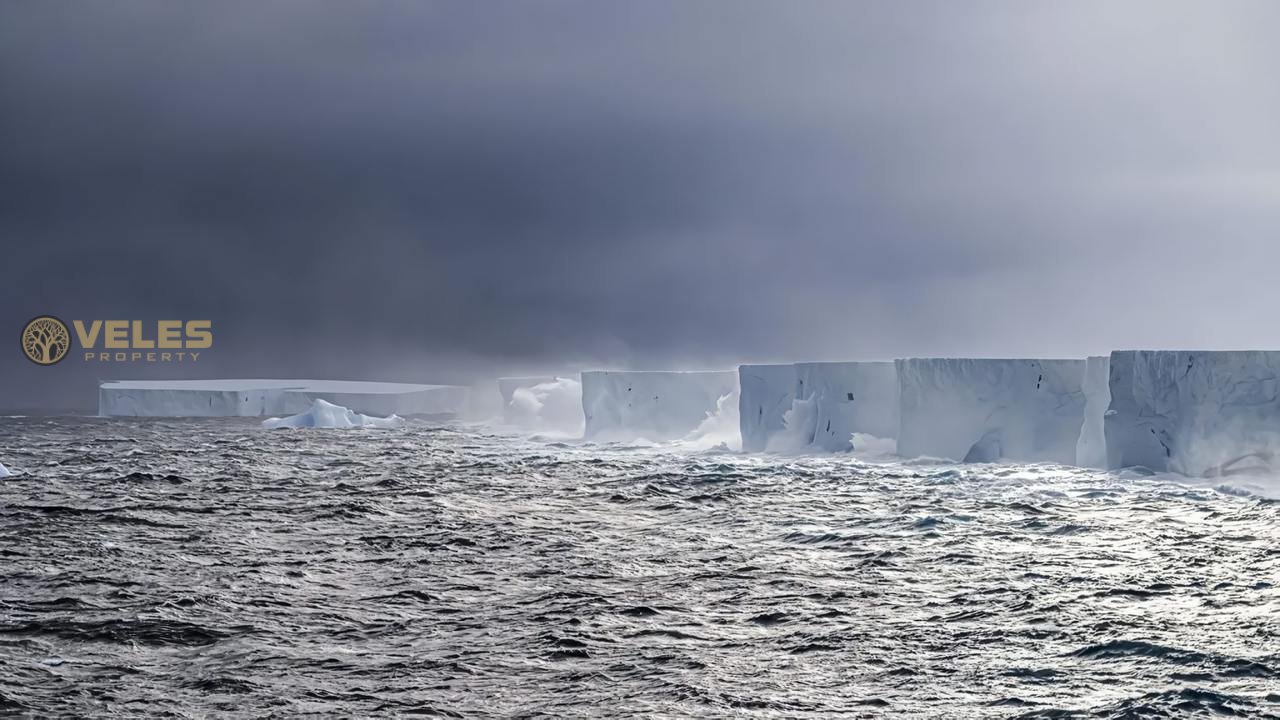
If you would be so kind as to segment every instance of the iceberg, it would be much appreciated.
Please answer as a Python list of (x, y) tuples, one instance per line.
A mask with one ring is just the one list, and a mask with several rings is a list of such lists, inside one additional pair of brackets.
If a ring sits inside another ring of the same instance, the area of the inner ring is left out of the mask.
[(1104, 424), (1108, 468), (1139, 466), (1196, 477), (1212, 477), (1270, 469), (1280, 445), (1280, 351), (1119, 351), (1111, 353), (1109, 380), (1111, 400)]
[(811, 448), (832, 452), (845, 452), (853, 449), (852, 438), (855, 433), (890, 439), (898, 436), (900, 407), (897, 373), (894, 362), (817, 362), (796, 364), (796, 378), (795, 400), (812, 403), (812, 430)]
[(737, 390), (738, 376), (736, 371), (691, 372), (657, 371), (592, 371), (581, 374), (582, 405), (585, 422), (584, 436), (588, 439), (611, 441), (630, 441), (642, 439), (658, 442), (680, 440), (696, 429), (710, 416), (716, 414), (719, 401)]
[(309, 409), (302, 413), (282, 418), (269, 418), (261, 422), (265, 429), (294, 428), (351, 428), (358, 427), (386, 428), (401, 427), (405, 421), (397, 415), (381, 418), (357, 413), (347, 408), (317, 398), (312, 403)]
[(225, 379), (218, 380), (123, 381), (104, 382), (99, 385), (99, 414), (104, 416), (165, 417), (216, 417), (239, 416), (257, 417), (304, 412), (318, 399), (373, 415), (426, 415), (444, 418), (456, 417), (467, 408), (469, 389), (460, 386), (351, 381), (268, 379)]
[(1076, 449), (1076, 466), (1103, 469), (1107, 467), (1107, 457), (1104, 427), (1104, 418), (1111, 401), (1109, 382), (1109, 356), (1093, 356), (1086, 358), (1083, 388), (1085, 400), (1084, 419)]
[(797, 375), (795, 366), (791, 364), (756, 364), (739, 366), (739, 414), (742, 449), (748, 452), (760, 452), (767, 449), (771, 438), (785, 429), (784, 415), (790, 410), (793, 402)]
[(992, 462), (1003, 459), (1018, 461), (1074, 464), (1084, 419), (1085, 397), (1083, 387), (1086, 362), (1081, 359), (1053, 360), (1021, 359), (949, 359), (933, 358), (896, 360), (901, 396), (901, 422), (897, 448), (902, 457), (929, 456), (967, 462)]
[(852, 450), (854, 434), (889, 439), (897, 437), (899, 420), (899, 393), (895, 367), (893, 362), (812, 362), (789, 365), (744, 365), (739, 367), (740, 397), (739, 412), (743, 449), (749, 451), (771, 450), (789, 452), (809, 450), (840, 452)]

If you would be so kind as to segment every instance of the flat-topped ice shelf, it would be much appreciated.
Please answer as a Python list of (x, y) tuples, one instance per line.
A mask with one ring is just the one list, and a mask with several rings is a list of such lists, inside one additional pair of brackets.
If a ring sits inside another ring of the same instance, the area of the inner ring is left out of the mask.
[(206, 380), (134, 380), (103, 382), (99, 387), (99, 414), (105, 416), (160, 417), (185, 417), (268, 416), (299, 413), (308, 409), (314, 400), (319, 399), (365, 414), (384, 416), (392, 414), (455, 417), (463, 408), (467, 400), (468, 389), (460, 386), (361, 381), (294, 379), (210, 379)]

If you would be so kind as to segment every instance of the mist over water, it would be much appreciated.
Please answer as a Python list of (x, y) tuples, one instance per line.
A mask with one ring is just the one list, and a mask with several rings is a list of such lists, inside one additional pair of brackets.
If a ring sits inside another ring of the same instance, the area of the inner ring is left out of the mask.
[(502, 422), (514, 429), (567, 438), (578, 438), (582, 436), (585, 423), (582, 407), (582, 389), (580, 381), (571, 378), (559, 377), (551, 381), (537, 383), (528, 387), (518, 387), (513, 391), (511, 400), (503, 409)]
[(935, 461), (869, 462), (850, 455), (749, 455), (712, 449), (554, 441), (478, 427), (439, 428), (415, 420), (398, 429), (262, 430), (255, 419), (167, 421), (9, 418), (0, 423), (0, 458), (12, 472), (0, 489), (0, 712), (38, 716), (279, 713), (348, 716), (422, 713), (448, 717), (670, 716), (1133, 717), (1214, 713), (1260, 716), (1280, 711), (1279, 505), (1239, 484), (1202, 486), (1170, 476), (1110, 473), (1049, 465), (954, 465)]

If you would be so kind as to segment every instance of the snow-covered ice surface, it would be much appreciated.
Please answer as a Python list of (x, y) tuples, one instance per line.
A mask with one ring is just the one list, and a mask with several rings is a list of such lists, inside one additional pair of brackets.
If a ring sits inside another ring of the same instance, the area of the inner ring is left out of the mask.
[(1104, 428), (1104, 417), (1109, 407), (1111, 398), (1109, 384), (1109, 356), (1090, 356), (1086, 360), (1083, 390), (1085, 397), (1084, 418), (1077, 446), (1076, 457), (1076, 466), (1092, 468), (1107, 468), (1107, 458)]
[(848, 454), (786, 456), (586, 442), (540, 441), (493, 430), (414, 422), (395, 432), (259, 432), (257, 419), (0, 419), (0, 458), (25, 472), (0, 482), (0, 603), (0, 715), (240, 717), (250, 711), (286, 717), (535, 716), (828, 718), (1169, 717), (1276, 715), (1280, 633), (1280, 502), (1244, 493), (1253, 477), (1206, 480), (1028, 464), (957, 464), (923, 460), (870, 464)]
[(383, 428), (402, 427), (405, 420), (393, 414), (384, 418), (361, 414), (344, 407), (330, 403), (324, 400), (316, 399), (307, 411), (283, 418), (268, 418), (261, 423), (265, 429), (296, 428), (347, 428), (362, 427)]
[(928, 358), (896, 361), (901, 390), (901, 430), (898, 440), (898, 452), (904, 457), (936, 457), (968, 462), (986, 462), (1003, 459), (1020, 461), (1074, 464), (1084, 419), (1084, 360), (984, 359), (950, 359)]
[(467, 407), (468, 388), (456, 386), (377, 382), (294, 379), (225, 379), (220, 380), (116, 381), (102, 383), (99, 388), (99, 414), (104, 416), (151, 417), (217, 417), (240, 416), (256, 417), (302, 412), (308, 409), (314, 400), (319, 399), (373, 415), (427, 415), (441, 417), (455, 417)]
[(1159, 471), (1172, 471), (1195, 477), (1261, 472), (1265, 477), (1276, 464), (1276, 453), (1280, 451), (1280, 352), (1264, 351), (1113, 351), (1110, 362), (1111, 405), (1105, 420), (1108, 465), (1113, 468), (1142, 466)]
[(585, 438), (606, 441), (627, 441), (642, 440), (661, 442), (683, 439), (717, 411), (721, 399), (736, 392), (738, 383), (737, 371), (683, 372), (649, 371), (594, 371), (581, 373), (582, 402), (585, 419)]

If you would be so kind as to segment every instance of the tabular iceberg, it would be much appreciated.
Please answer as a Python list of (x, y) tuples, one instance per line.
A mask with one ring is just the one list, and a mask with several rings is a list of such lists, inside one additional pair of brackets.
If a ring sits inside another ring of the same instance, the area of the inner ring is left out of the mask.
[(748, 452), (759, 452), (767, 449), (770, 438), (783, 431), (785, 427), (784, 416), (792, 407), (797, 377), (795, 365), (790, 364), (740, 365), (738, 372), (740, 393), (739, 398), (739, 414), (742, 449)]
[(103, 382), (99, 388), (99, 414), (104, 416), (187, 417), (264, 416), (307, 411), (317, 398), (372, 415), (409, 414), (455, 417), (466, 408), (469, 389), (457, 386), (349, 381), (254, 379), (221, 380), (129, 381)]
[(1085, 398), (1084, 419), (1076, 449), (1076, 464), (1082, 467), (1093, 468), (1107, 468), (1107, 457), (1104, 427), (1104, 418), (1111, 402), (1109, 382), (1109, 356), (1091, 356), (1086, 359), (1083, 388)]
[(853, 433), (869, 434), (880, 438), (895, 438), (899, 430), (899, 388), (894, 362), (818, 362), (796, 364), (795, 400), (811, 402), (813, 423), (811, 446), (822, 450), (839, 452), (852, 450)]
[(1211, 477), (1244, 470), (1270, 467), (1280, 444), (1280, 351), (1116, 351), (1110, 358), (1111, 404), (1104, 423), (1109, 468), (1143, 466), (1159, 471), (1172, 471), (1195, 477)]
[(697, 372), (618, 371), (594, 371), (582, 373), (582, 406), (585, 419), (585, 438), (620, 442), (641, 439), (663, 442), (682, 439), (697, 428), (710, 416), (715, 414), (720, 399), (733, 393), (737, 387), (737, 373), (733, 371)]
[(773, 450), (787, 452), (810, 450), (841, 452), (853, 449), (852, 439), (855, 433), (890, 439), (897, 437), (899, 420), (898, 382), (893, 362), (813, 362), (790, 365), (743, 365), (738, 369), (741, 392), (739, 412), (743, 449), (749, 451)]
[(403, 419), (393, 414), (385, 418), (373, 417), (355, 412), (347, 408), (316, 398), (306, 412), (282, 418), (268, 418), (262, 422), (262, 426), (267, 429), (296, 428), (352, 428), (356, 427), (389, 428), (398, 427), (404, 424)]
[(1074, 463), (1084, 418), (1084, 360), (946, 359), (909, 359), (896, 361), (901, 393), (901, 429), (898, 440), (899, 454), (905, 457), (930, 456), (970, 462), (988, 462), (1004, 459), (1031, 462)]

